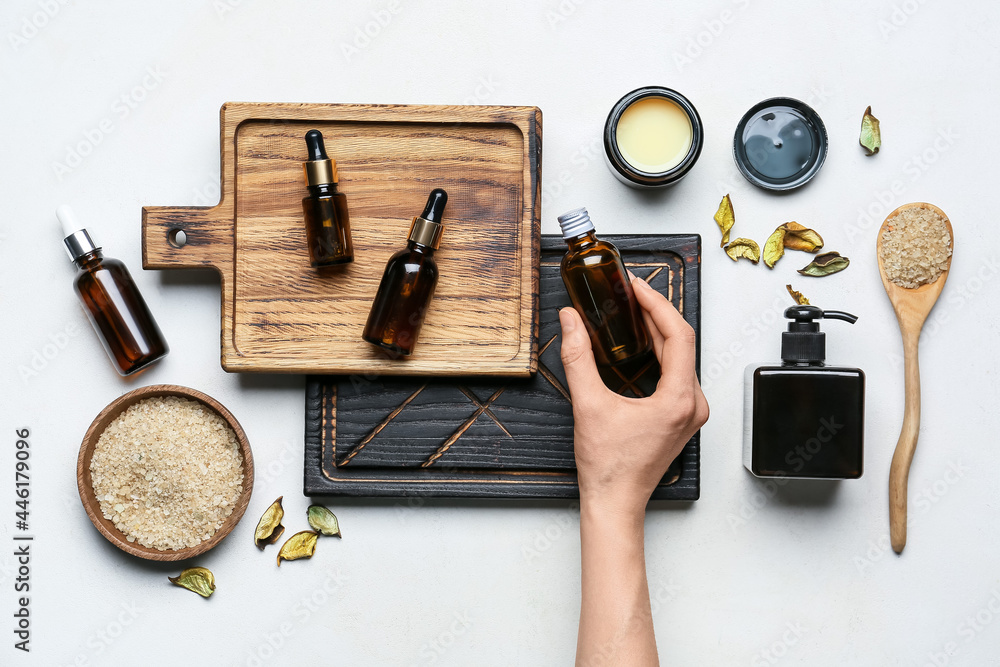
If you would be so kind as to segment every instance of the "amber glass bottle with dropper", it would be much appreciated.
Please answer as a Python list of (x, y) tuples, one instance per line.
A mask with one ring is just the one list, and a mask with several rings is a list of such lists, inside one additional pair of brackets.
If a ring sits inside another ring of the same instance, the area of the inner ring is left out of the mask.
[(316, 268), (352, 262), (354, 257), (346, 196), (337, 189), (338, 177), (336, 163), (327, 156), (322, 133), (314, 129), (304, 135), (309, 159), (303, 164), (306, 181), (310, 194), (302, 200), (311, 266)]
[(409, 232), (407, 248), (395, 253), (388, 261), (362, 335), (363, 339), (380, 347), (393, 356), (407, 356), (411, 354), (437, 283), (438, 271), (433, 255), (439, 246), (443, 227), (443, 213), (447, 200), (447, 193), (442, 189), (435, 189), (430, 194), (422, 214), (414, 218)]
[(582, 318), (591, 338), (594, 355), (598, 364), (613, 365), (630, 360), (651, 350), (651, 338), (645, 324), (619, 252), (613, 244), (596, 238), (594, 226), (585, 207), (565, 213), (558, 218), (568, 249), (561, 262), (561, 275), (573, 305)]

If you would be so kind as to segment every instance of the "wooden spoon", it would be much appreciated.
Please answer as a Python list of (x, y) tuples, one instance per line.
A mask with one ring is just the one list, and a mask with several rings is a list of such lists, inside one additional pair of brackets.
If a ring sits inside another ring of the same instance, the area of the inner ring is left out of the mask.
[(884, 231), (897, 214), (906, 209), (925, 209), (935, 212), (944, 218), (949, 233), (952, 250), (954, 250), (954, 233), (950, 222), (944, 212), (937, 207), (927, 203), (918, 202), (900, 206), (887, 217), (879, 231), (876, 248), (879, 270), (884, 287), (894, 309), (901, 333), (904, 351), (905, 393), (904, 420), (891, 464), (889, 483), (890, 532), (892, 548), (897, 554), (902, 552), (906, 542), (907, 492), (908, 475), (918, 438), (920, 418), (920, 385), (918, 361), (918, 344), (922, 326), (941, 293), (949, 273), (951, 262), (950, 255), (945, 269), (935, 282), (912, 288), (904, 288), (894, 283), (887, 277), (882, 260), (882, 240)]

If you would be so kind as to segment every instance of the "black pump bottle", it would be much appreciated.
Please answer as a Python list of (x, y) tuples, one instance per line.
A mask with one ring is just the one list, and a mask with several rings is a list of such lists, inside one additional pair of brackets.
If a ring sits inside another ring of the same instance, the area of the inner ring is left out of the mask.
[(745, 377), (744, 428), (744, 464), (755, 476), (824, 479), (856, 479), (863, 474), (864, 407), (865, 375), (861, 369), (826, 365), (825, 335), (819, 328), (818, 319), (837, 319), (853, 324), (858, 318), (848, 313), (831, 310), (825, 311), (815, 306), (795, 306), (786, 309), (784, 316), (792, 320), (782, 335), (780, 364), (747, 366)]

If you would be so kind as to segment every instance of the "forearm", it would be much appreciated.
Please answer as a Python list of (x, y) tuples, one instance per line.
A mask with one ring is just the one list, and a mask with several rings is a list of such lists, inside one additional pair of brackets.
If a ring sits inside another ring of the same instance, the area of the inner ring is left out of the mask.
[(614, 509), (582, 495), (581, 509), (582, 599), (576, 665), (657, 665), (658, 661), (651, 614), (644, 556), (644, 509)]

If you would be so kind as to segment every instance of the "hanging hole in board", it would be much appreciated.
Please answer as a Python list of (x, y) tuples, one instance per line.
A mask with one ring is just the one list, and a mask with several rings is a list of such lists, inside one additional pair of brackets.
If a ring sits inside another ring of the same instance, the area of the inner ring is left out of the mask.
[(185, 246), (187, 241), (186, 234), (183, 229), (175, 228), (168, 231), (168, 240), (171, 245), (176, 248), (181, 248)]

